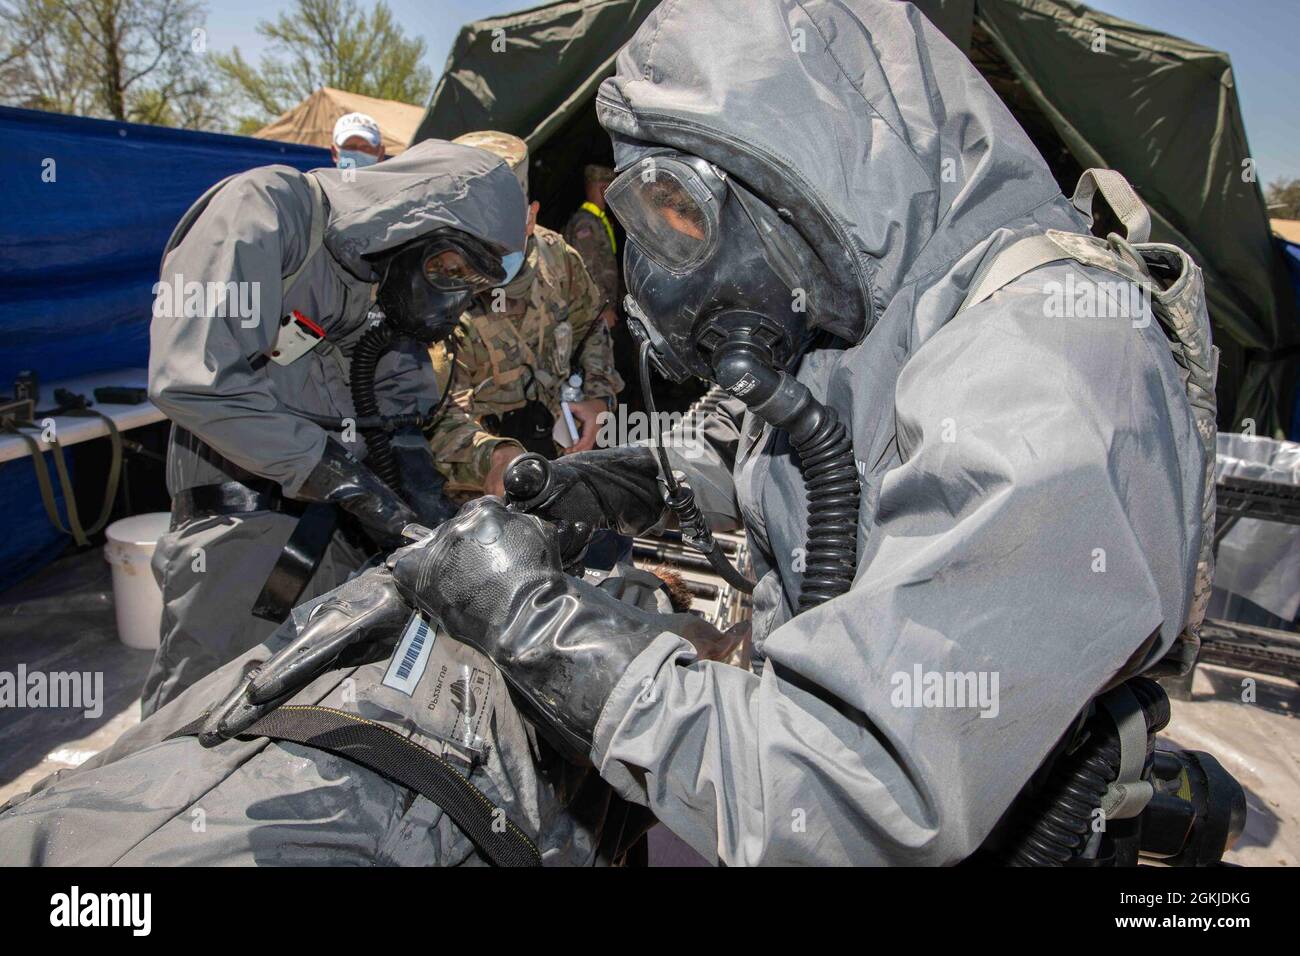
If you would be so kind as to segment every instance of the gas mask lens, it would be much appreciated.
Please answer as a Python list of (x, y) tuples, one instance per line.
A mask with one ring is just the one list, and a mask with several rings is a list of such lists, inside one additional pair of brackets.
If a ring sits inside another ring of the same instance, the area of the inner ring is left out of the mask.
[(390, 324), (398, 331), (428, 344), (448, 334), (456, 319), (477, 294), (489, 290), (504, 280), (506, 275), (501, 256), (480, 240), (455, 230), (445, 230), (407, 245), (385, 257), (377, 298)]
[(462, 251), (451, 247), (430, 250), (423, 261), (423, 271), (426, 278), (435, 288), (446, 291), (465, 289), (478, 293), (488, 290), (500, 282), (504, 271), (498, 263), (491, 276), (474, 265)]
[(666, 269), (676, 273), (688, 271), (708, 256), (717, 240), (719, 208), (725, 196), (725, 182), (713, 167), (701, 160), (684, 160), (654, 156), (626, 170), (612, 182), (606, 193), (607, 203), (639, 248)]

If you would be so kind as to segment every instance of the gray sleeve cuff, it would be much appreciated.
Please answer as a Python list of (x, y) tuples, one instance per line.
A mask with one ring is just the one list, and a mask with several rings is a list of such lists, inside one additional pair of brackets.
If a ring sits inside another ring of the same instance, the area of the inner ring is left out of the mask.
[(696, 657), (695, 648), (683, 638), (670, 632), (664, 632), (636, 657), (615, 686), (604, 706), (594, 732), (591, 759), (604, 779), (624, 798), (641, 805), (648, 804), (644, 783), (616, 761), (606, 764), (607, 755), (629, 711), (636, 707), (655, 706), (658, 694), (657, 687), (658, 677), (664, 667), (687, 663)]

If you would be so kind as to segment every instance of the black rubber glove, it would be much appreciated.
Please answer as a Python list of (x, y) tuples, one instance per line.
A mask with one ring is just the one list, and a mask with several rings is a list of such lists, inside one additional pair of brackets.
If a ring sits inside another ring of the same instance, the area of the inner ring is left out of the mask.
[(566, 566), (580, 558), (596, 530), (611, 529), (627, 535), (644, 534), (663, 518), (665, 506), (656, 460), (650, 449), (638, 445), (579, 452), (550, 462), (536, 454), (525, 454), (511, 463), (504, 476), (506, 499), (511, 509), (541, 516), (554, 524), (562, 558)]
[(397, 552), (392, 558), (393, 580), (408, 601), (439, 622), (450, 636), (473, 646), (494, 661), (504, 675), (524, 713), (565, 757), (576, 763), (588, 763), (595, 727), (603, 706), (627, 667), (661, 633), (668, 630), (692, 642), (702, 658), (724, 658), (737, 643), (692, 614), (655, 614), (624, 603), (585, 582), (565, 574), (554, 529), (536, 517), (507, 510), (498, 499), (487, 497), (471, 502), (426, 543)]
[(332, 439), (328, 439), (321, 459), (299, 490), (297, 497), (306, 501), (335, 503), (356, 518), (380, 548), (389, 549), (403, 545), (402, 528), (418, 521), (417, 516), (384, 481)]
[(396, 586), (388, 566), (365, 571), (331, 591), (314, 610), (309, 620), (300, 627), (292, 616), (277, 633), (293, 637), (289, 644), (246, 678), (245, 683), (211, 711), (198, 740), (208, 748), (238, 735), (266, 714), (281, 705), (326, 670), (338, 667), (351, 667), (378, 660), (391, 653), (412, 614), (412, 608)]

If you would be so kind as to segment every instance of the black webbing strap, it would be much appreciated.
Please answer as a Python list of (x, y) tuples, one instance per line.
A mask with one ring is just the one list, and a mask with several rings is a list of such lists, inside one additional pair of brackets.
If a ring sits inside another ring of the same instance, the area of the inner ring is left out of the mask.
[[(498, 866), (533, 867), (542, 865), (540, 853), (525, 833), (445, 759), (387, 727), (333, 708), (303, 705), (285, 705), (271, 712), (239, 735), (240, 739), (267, 738), (301, 744), (342, 757), (428, 798), (443, 810), (491, 863)], [(202, 717), (172, 734), (170, 738), (197, 735), (206, 719)]]
[(278, 624), (284, 621), (303, 593), (324, 557), (338, 523), (338, 510), (335, 505), (326, 503), (311, 503), (304, 510), (255, 601), (252, 612), (255, 616)]

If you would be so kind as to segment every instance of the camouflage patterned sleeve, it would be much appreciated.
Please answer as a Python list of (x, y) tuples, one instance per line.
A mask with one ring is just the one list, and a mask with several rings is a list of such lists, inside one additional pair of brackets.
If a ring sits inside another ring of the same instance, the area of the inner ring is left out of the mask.
[[(503, 444), (517, 447), (522, 454), (524, 448), (512, 439), (502, 438), (485, 431), (451, 396), (430, 430), (426, 432), (437, 467), (447, 480), (447, 491), (453, 493), (475, 492), (481, 493), (491, 466), (491, 458), (496, 449)], [(450, 357), (441, 344), (429, 350), (440, 388), (445, 387), (450, 369)]]
[(587, 334), (591, 323), (598, 320), (597, 311), (605, 301), (576, 250), (566, 243), (565, 249), (570, 283), (567, 298), (570, 305), (569, 318), (575, 343), (584, 340), (578, 361), (583, 370), (585, 398), (606, 398), (613, 405), (624, 386), (623, 380), (616, 369), (612, 341), (607, 327), (601, 322)]

